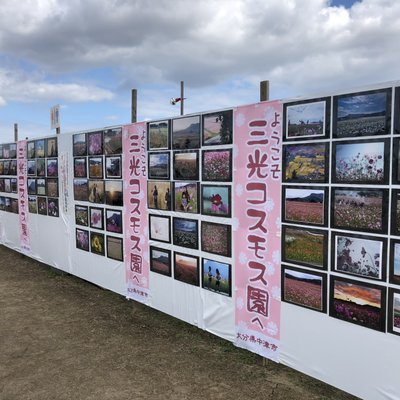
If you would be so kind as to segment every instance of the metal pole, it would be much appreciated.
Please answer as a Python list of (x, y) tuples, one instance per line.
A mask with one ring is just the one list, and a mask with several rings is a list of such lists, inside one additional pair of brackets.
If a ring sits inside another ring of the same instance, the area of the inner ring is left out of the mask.
[(56, 130), (56, 134), (59, 135), (60, 133), (60, 127), (57, 127)]
[(131, 123), (136, 123), (137, 121), (137, 89), (132, 89), (131, 94)]
[(17, 142), (18, 142), (18, 124), (16, 123), (14, 123), (14, 141)]
[(181, 90), (180, 99), (181, 97), (180, 108), (180, 115), (184, 115), (184, 81), (181, 81), (180, 84)]
[(265, 80), (260, 82), (260, 101), (268, 101), (269, 99), (269, 80)]

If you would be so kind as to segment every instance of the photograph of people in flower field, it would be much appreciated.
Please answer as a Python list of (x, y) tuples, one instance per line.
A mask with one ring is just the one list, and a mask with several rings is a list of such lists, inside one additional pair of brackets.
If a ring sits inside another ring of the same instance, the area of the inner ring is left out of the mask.
[(330, 304), (330, 315), (339, 319), (379, 331), (385, 331), (386, 287), (381, 287), (337, 277), (331, 277)]
[(170, 148), (169, 141), (169, 120), (163, 120), (165, 121), (152, 122), (148, 124), (148, 150), (166, 150)]
[(97, 233), (91, 231), (90, 234), (90, 244), (91, 252), (100, 255), (104, 256), (105, 254), (105, 245), (104, 234)]
[(88, 251), (89, 251), (89, 232), (85, 230), (80, 229), (76, 229), (76, 247), (81, 250)]
[(150, 235), (149, 236), (150, 240), (154, 240), (162, 242), (171, 243), (170, 232), (170, 218), (165, 216), (160, 216), (149, 214), (149, 231)]
[(231, 217), (231, 187), (226, 185), (202, 185), (202, 192), (201, 196), (202, 202), (202, 214), (207, 215), (223, 217)]
[(387, 218), (387, 191), (380, 189), (346, 189), (332, 188), (332, 214), (331, 221), (333, 227), (354, 230), (377, 232), (383, 232), (386, 230)]
[(184, 212), (191, 213), (199, 213), (198, 196), (199, 184), (196, 182), (174, 182), (174, 211)]
[(81, 134), (77, 134), (73, 135), (73, 155), (76, 156), (83, 156), (87, 155), (87, 145), (86, 134), (84, 133), (79, 133)]
[(173, 149), (195, 149), (200, 147), (200, 116), (191, 116), (172, 120), (172, 141)]
[(326, 225), (327, 189), (312, 187), (287, 187), (283, 186), (283, 203), (284, 209), (283, 211), (284, 221), (287, 222), (303, 223), (313, 225)]
[(286, 132), (285, 139), (287, 140), (312, 138), (317, 137), (325, 137), (326, 117), (326, 101), (308, 101), (295, 104), (285, 104), (285, 110)]
[(123, 261), (123, 239), (118, 237), (108, 236), (106, 238), (107, 253), (107, 257), (111, 259), (119, 261)]
[(389, 282), (393, 284), (400, 285), (400, 241), (396, 240), (392, 240), (391, 243), (390, 265), (390, 271)]
[(147, 204), (149, 209), (155, 209), (171, 211), (171, 201), (172, 197), (171, 188), (171, 183), (163, 181), (147, 181)]
[(157, 273), (168, 276), (172, 276), (171, 265), (171, 252), (172, 251), (152, 246), (150, 246), (150, 270)]
[(148, 177), (150, 179), (170, 179), (170, 152), (155, 152), (153, 153), (148, 153), (148, 166), (149, 164)]
[(74, 191), (74, 200), (79, 201), (88, 201), (88, 180), (86, 179), (74, 179), (73, 183)]
[(377, 280), (381, 280), (385, 278), (385, 268), (386, 252), (384, 252), (384, 245), (383, 240), (373, 240), (366, 237), (350, 235), (342, 235), (337, 233), (332, 235), (335, 245), (335, 259), (333, 264), (336, 271), (344, 273)]
[(333, 164), (332, 177), (332, 182), (343, 183), (379, 184), (387, 183), (388, 177), (388, 168), (385, 164), (385, 160), (389, 150), (389, 144), (388, 140), (376, 140), (365, 142), (338, 142), (333, 144), (333, 155), (334, 160)]
[(173, 217), (173, 244), (178, 246), (190, 248), (194, 249), (198, 249), (198, 221), (196, 220)]
[(173, 171), (175, 180), (199, 180), (199, 155), (198, 151), (193, 151), (191, 152), (174, 152)]
[(199, 258), (195, 256), (190, 256), (185, 254), (174, 252), (174, 278), (179, 281), (195, 286), (199, 286)]
[(227, 257), (231, 257), (231, 225), (227, 225), (203, 221), (201, 223), (201, 247), (202, 251), (204, 251), (215, 254)]
[(88, 155), (102, 155), (103, 153), (103, 133), (104, 132), (101, 131), (97, 132), (92, 132), (87, 134), (88, 150)]
[(206, 150), (202, 152), (202, 181), (228, 182), (232, 181), (232, 149), (226, 149), (224, 150)]
[(75, 205), (75, 222), (77, 225), (88, 226), (88, 221), (89, 217), (88, 216), (88, 208), (87, 206)]
[(202, 115), (203, 120), (203, 124), (202, 145), (205, 146), (230, 144), (232, 144), (233, 124), (233, 112), (234, 111), (230, 110), (225, 111)]
[(326, 312), (326, 275), (307, 271), (282, 265), (282, 301), (322, 312)]
[(120, 154), (122, 153), (122, 128), (115, 128), (113, 129), (108, 129), (103, 132), (104, 151), (105, 155), (109, 155)]
[(284, 226), (283, 229), (282, 239), (283, 251), (283, 260), (292, 263), (324, 269), (326, 268), (327, 238), (327, 231), (321, 231)]
[(395, 334), (400, 335), (400, 291), (390, 288), (389, 291), (389, 310), (388, 327), (388, 331)]
[(327, 179), (327, 169), (328, 147), (328, 143), (315, 143), (311, 144), (291, 145), (283, 146), (284, 182), (302, 182), (306, 183), (317, 182), (325, 182)]
[(202, 287), (207, 290), (223, 295), (230, 297), (231, 295), (231, 265), (203, 258), (202, 263)]
[(89, 157), (89, 178), (96, 179), (103, 179), (103, 157)]
[(391, 115), (391, 89), (384, 89), (375, 91), (356, 93), (339, 96), (334, 97), (334, 120), (333, 131), (334, 137), (340, 138), (343, 137), (369, 136), (386, 134), (390, 132), (389, 126)]

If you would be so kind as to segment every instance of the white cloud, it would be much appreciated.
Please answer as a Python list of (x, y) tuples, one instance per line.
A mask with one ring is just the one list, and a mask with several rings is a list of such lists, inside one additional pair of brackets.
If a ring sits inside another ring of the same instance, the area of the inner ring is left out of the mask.
[(6, 103), (5, 99), (1, 96), (0, 97), (0, 107), (7, 105), (6, 104)]

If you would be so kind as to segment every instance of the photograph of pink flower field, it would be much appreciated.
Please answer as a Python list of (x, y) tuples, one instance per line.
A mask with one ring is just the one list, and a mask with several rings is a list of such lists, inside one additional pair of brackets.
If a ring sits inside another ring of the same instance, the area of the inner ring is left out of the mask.
[(227, 257), (231, 257), (231, 225), (227, 225), (208, 222), (202, 221), (201, 226), (201, 242), (202, 250), (208, 252), (220, 255)]
[(232, 181), (232, 152), (230, 148), (226, 150), (217, 150), (203, 151), (202, 168), (202, 181), (220, 181), (227, 182)]

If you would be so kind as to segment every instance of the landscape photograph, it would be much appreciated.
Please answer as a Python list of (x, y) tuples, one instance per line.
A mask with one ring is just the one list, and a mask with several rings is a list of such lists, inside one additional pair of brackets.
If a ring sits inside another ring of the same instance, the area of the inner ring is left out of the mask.
[(58, 185), (58, 179), (56, 178), (48, 178), (46, 181), (46, 188), (47, 196), (52, 197), (57, 197), (59, 196)]
[(79, 178), (86, 178), (87, 176), (87, 167), (86, 162), (87, 158), (85, 157), (78, 157), (74, 158), (74, 177)]
[[(34, 176), (36, 175), (36, 160), (28, 160), (27, 163), (27, 175)], [(0, 167), (0, 175), (4, 174), (3, 173), (3, 172)], [(2, 167), (3, 165), (3, 163), (0, 164)]]
[(41, 158), (42, 159), (37, 159), (36, 162), (37, 172), (37, 176), (42, 176), (43, 178), (46, 174), (46, 166), (45, 159)]
[(200, 147), (200, 116), (190, 116), (172, 120), (172, 141), (173, 149), (195, 149)]
[(199, 180), (199, 154), (197, 150), (192, 152), (174, 152), (174, 159), (173, 163), (174, 179), (179, 180)]
[(104, 153), (107, 155), (121, 154), (122, 152), (122, 128), (116, 128), (112, 129), (106, 129), (103, 133)]
[(121, 234), (123, 232), (122, 227), (122, 211), (120, 210), (106, 209), (106, 230), (110, 232), (117, 233)]
[(317, 143), (313, 144), (287, 145), (283, 147), (284, 182), (302, 182), (306, 183), (315, 182), (325, 182), (327, 178), (327, 171), (326, 169), (328, 153), (328, 145), (325, 143)]
[(91, 132), (87, 134), (88, 150), (88, 155), (102, 155), (103, 153), (103, 133), (104, 132), (101, 131), (97, 132)]
[(149, 168), (148, 173), (148, 179), (170, 179), (170, 152), (155, 152), (153, 153), (148, 153), (148, 164)]
[(389, 279), (390, 283), (397, 284), (395, 285), (400, 285), (400, 241), (396, 240), (392, 240), (391, 243), (391, 247), (390, 268), (390, 274)]
[(121, 156), (106, 156), (105, 161), (106, 159), (106, 177), (107, 179), (112, 178), (122, 178), (122, 163)]
[(224, 263), (203, 258), (202, 261), (202, 287), (207, 290), (223, 295), (230, 297), (231, 295), (231, 265)]
[(118, 181), (106, 180), (105, 183), (105, 202), (107, 205), (116, 206), (123, 206), (123, 182), (119, 180)]
[(73, 135), (73, 155), (76, 156), (83, 156), (87, 155), (87, 149), (86, 134), (84, 133), (80, 133), (82, 134), (77, 134)]
[(326, 207), (327, 203), (326, 194), (326, 189), (321, 188), (301, 187), (283, 187), (284, 210), (283, 211), (284, 221), (289, 222), (310, 224), (311, 225), (319, 225), (323, 226), (327, 224), (326, 217)]
[(148, 140), (148, 150), (165, 150), (169, 149), (169, 120), (163, 120), (165, 121), (152, 122), (148, 124), (149, 139)]
[(87, 206), (75, 205), (75, 221), (76, 225), (87, 226), (88, 226), (89, 216), (88, 212), (88, 208)]
[(202, 118), (203, 123), (202, 144), (204, 146), (232, 144), (233, 123), (233, 113), (231, 109), (226, 111), (219, 112), (203, 115)]
[(28, 159), (32, 159), (36, 157), (35, 150), (35, 141), (31, 141), (27, 142), (27, 157)]
[(58, 175), (58, 159), (56, 158), (52, 159), (47, 159), (47, 176), (50, 177), (57, 177)]
[(355, 281), (346, 280), (343, 278), (331, 277), (331, 286), (330, 315), (341, 320), (359, 325), (379, 331), (384, 331), (385, 327), (386, 288), (372, 285)]
[(326, 312), (326, 275), (319, 274), (285, 266), (282, 266), (282, 301), (290, 303), (322, 312)]
[(198, 249), (198, 221), (196, 220), (173, 217), (173, 241), (174, 245), (195, 249)]
[(388, 89), (371, 92), (364, 92), (338, 96), (334, 98), (337, 107), (336, 122), (336, 128), (333, 129), (334, 136), (338, 138), (345, 137), (368, 136), (388, 134), (388, 120), (390, 120), (390, 103), (388, 103)]
[(74, 191), (74, 200), (79, 201), (88, 201), (88, 180), (86, 179), (74, 179), (73, 183)]
[(150, 270), (157, 273), (168, 276), (171, 276), (172, 273), (171, 268), (171, 251), (152, 246), (150, 246)]
[(195, 256), (191, 256), (175, 252), (174, 255), (174, 278), (179, 281), (195, 286), (199, 286), (199, 258)]
[(89, 178), (99, 179), (103, 179), (103, 157), (89, 157)]
[(389, 331), (396, 334), (400, 335), (400, 292), (393, 289), (391, 289), (391, 296), (388, 297), (391, 299), (390, 311), (391, 309), (391, 317), (389, 320)]
[(111, 259), (119, 261), (123, 261), (123, 239), (118, 237), (108, 236), (106, 238), (107, 253), (107, 257)]
[(30, 213), (37, 213), (37, 203), (36, 196), (28, 196), (28, 209)]

